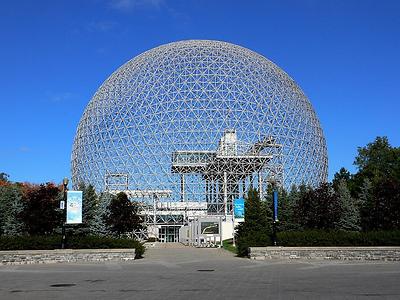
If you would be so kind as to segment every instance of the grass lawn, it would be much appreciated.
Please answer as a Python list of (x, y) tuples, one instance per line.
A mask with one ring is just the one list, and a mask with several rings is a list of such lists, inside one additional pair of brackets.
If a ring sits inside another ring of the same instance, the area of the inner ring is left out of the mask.
[(228, 240), (223, 240), (223, 248), (233, 253), (237, 254), (236, 252), (236, 248), (237, 247), (233, 246), (232, 241), (233, 243), (232, 239), (226, 239)]

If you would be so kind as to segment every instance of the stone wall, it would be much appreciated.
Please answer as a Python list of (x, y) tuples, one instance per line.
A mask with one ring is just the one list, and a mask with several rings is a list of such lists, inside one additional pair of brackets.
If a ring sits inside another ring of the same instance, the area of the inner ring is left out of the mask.
[(258, 260), (271, 260), (275, 259), (292, 260), (353, 260), (376, 261), (400, 261), (400, 247), (250, 247), (250, 258)]
[(129, 261), (135, 259), (135, 249), (65, 249), (63, 250), (59, 249), (57, 250), (29, 250), (7, 251), (0, 251), (0, 263), (3, 265), (26, 264), (58, 263), (71, 262), (100, 262)]

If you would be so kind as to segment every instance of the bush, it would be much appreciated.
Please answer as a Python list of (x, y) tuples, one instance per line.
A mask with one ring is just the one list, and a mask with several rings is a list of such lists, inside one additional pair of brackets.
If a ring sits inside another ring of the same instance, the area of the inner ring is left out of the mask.
[(279, 232), (277, 235), (278, 245), (283, 246), (299, 246), (297, 247), (306, 246), (400, 246), (400, 231), (382, 231), (360, 232), (338, 231), (309, 230), (307, 231)]
[[(278, 246), (295, 247), (313, 247), (324, 246), (328, 247), (361, 246), (400, 246), (400, 231), (378, 231), (362, 232), (340, 231), (306, 230), (308, 231), (295, 231), (279, 232), (277, 235)], [(268, 234), (258, 233), (254, 234), (244, 235), (237, 242), (237, 252), (238, 256), (248, 256), (248, 247), (263, 247), (272, 245), (272, 240)]]
[[(132, 239), (91, 236), (82, 236), (78, 237), (68, 237), (66, 243), (66, 248), (73, 249), (95, 249), (130, 248), (135, 248), (136, 258), (140, 258), (143, 256), (145, 249), (142, 243)], [(61, 244), (61, 236), (55, 235), (49, 236), (0, 236), (0, 250), (48, 250), (59, 249)]]
[(142, 243), (133, 239), (123, 238), (102, 237), (96, 236), (85, 236), (83, 237), (73, 237), (67, 238), (67, 248), (76, 249), (99, 249), (134, 248), (136, 252), (136, 258), (140, 258), (143, 256), (145, 249)]
[(244, 257), (249, 255), (248, 251), (249, 247), (260, 247), (265, 246), (272, 245), (272, 241), (269, 232), (265, 231), (261, 231), (257, 232), (253, 231), (254, 232), (247, 232), (236, 236), (236, 249), (238, 256)]
[(60, 248), (61, 242), (61, 236), (51, 235), (53, 236), (0, 236), (0, 250), (50, 250)]

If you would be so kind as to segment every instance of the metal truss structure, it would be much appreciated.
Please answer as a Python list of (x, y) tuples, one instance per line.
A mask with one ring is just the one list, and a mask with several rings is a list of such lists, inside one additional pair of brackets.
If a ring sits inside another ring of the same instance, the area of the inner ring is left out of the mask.
[[(264, 196), (268, 181), (272, 180), (287, 188), (304, 183), (314, 186), (327, 180), (327, 152), (325, 140), (319, 121), (308, 99), (294, 81), (282, 70), (266, 58), (248, 49), (225, 42), (201, 40), (189, 40), (164, 45), (150, 50), (130, 60), (111, 75), (101, 86), (88, 105), (80, 121), (74, 141), (72, 155), (72, 178), (74, 187), (81, 182), (93, 185), (98, 191), (111, 190), (122, 190), (130, 192), (130, 197), (142, 202), (150, 224), (180, 222), (194, 202), (202, 204), (209, 215), (227, 215), (231, 213), (233, 200), (242, 197), (250, 186), (256, 187)], [(163, 214), (163, 202), (180, 202), (188, 204), (173, 211), (180, 211), (179, 215)]]

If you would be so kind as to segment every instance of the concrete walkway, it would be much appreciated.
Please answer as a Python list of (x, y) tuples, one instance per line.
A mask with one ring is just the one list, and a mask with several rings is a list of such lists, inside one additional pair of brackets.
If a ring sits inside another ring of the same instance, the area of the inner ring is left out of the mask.
[(146, 248), (152, 249), (150, 248), (164, 249), (169, 248), (167, 249), (186, 248), (188, 247), (181, 243), (168, 243), (155, 242), (151, 243), (145, 243)]
[(257, 299), (400, 299), (400, 263), (381, 263), (305, 262), (280, 261), (268, 262), (237, 258), (233, 254), (222, 249), (194, 248), (170, 244), (158, 245), (148, 249), (144, 259), (124, 263), (27, 265), (19, 266), (4, 266), (0, 268), (0, 299), (145, 299)]

